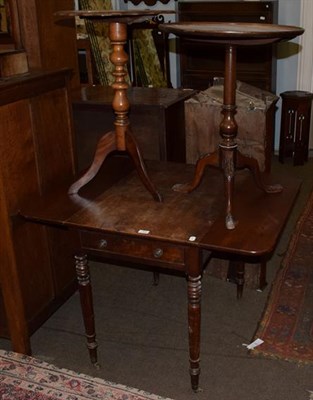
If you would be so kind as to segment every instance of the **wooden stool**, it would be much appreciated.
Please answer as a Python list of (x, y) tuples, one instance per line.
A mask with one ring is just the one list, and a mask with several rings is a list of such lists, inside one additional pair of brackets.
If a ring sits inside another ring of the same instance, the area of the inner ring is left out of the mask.
[(294, 165), (302, 165), (308, 160), (311, 108), (313, 93), (302, 91), (288, 91), (281, 93), (282, 101), (281, 128), (280, 134), (279, 161), (284, 164), (284, 157), (293, 157), (293, 161)]

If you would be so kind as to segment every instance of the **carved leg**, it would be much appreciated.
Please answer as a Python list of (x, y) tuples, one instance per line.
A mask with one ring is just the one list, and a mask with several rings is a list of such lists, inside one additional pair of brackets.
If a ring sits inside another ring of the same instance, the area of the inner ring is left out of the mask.
[(218, 168), (220, 164), (219, 161), (219, 153), (218, 151), (214, 152), (214, 153), (205, 155), (198, 160), (195, 168), (195, 172), (194, 177), (192, 182), (183, 184), (176, 184), (173, 186), (173, 190), (178, 192), (185, 193), (189, 193), (199, 186), (200, 183), (202, 179), (205, 169), (206, 166), (209, 166)]
[(201, 279), (199, 249), (195, 248), (190, 248), (187, 253), (188, 273), (187, 280), (188, 278), (188, 317), (189, 339), (190, 371), (191, 383), (193, 391), (198, 392), (199, 390), (200, 360), (200, 337), (201, 315)]
[(142, 157), (135, 139), (129, 127), (126, 131), (125, 136), (126, 150), (131, 157), (133, 161), (140, 178), (144, 185), (147, 189), (152, 195), (155, 201), (162, 202), (162, 198), (160, 194), (156, 189), (149, 177), (146, 169), (144, 161)]
[(110, 152), (116, 150), (116, 141), (115, 132), (111, 131), (103, 135), (98, 142), (94, 158), (92, 163), (88, 170), (84, 174), (84, 175), (71, 185), (68, 191), (68, 194), (75, 194), (85, 185), (89, 182), (95, 177), (104, 161)]
[(256, 185), (262, 190), (266, 193), (270, 194), (275, 193), (280, 193), (283, 189), (282, 185), (278, 184), (267, 185), (263, 181), (257, 160), (251, 157), (244, 156), (243, 154), (238, 151), (237, 152), (237, 158), (236, 167), (237, 169), (241, 169), (248, 168), (251, 172), (254, 179)]
[(95, 366), (98, 366), (97, 361), (97, 346), (95, 328), (94, 314), (92, 296), (92, 291), (89, 273), (89, 269), (88, 262), (86, 253), (81, 255), (75, 255), (75, 261), (76, 273), (79, 286), (80, 299), (81, 303), (82, 313), (84, 322), (87, 341), (87, 346), (89, 353), (91, 361)]

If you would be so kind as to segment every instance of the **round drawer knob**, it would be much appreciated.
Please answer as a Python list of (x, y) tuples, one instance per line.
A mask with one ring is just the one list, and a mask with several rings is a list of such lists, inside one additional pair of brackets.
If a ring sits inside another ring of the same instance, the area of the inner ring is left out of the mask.
[(162, 257), (163, 253), (163, 250), (160, 248), (158, 248), (154, 250), (153, 254), (155, 258), (159, 258)]
[(99, 242), (98, 247), (101, 249), (103, 249), (107, 247), (107, 241), (105, 239), (101, 239)]

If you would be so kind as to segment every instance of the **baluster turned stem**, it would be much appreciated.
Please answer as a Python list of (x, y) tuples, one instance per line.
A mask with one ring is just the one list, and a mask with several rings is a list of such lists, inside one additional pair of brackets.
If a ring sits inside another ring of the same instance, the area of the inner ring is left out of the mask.
[(236, 46), (226, 46), (225, 53), (224, 95), (224, 103), (222, 107), (223, 120), (220, 125), (220, 133), (222, 140), (220, 144), (221, 164), (224, 172), (224, 176), (226, 199), (226, 225), (227, 229), (234, 229), (236, 224), (232, 214), (232, 210), (234, 183), (237, 144), (235, 140), (238, 132), (238, 126), (235, 119), (236, 107)]
[(111, 22), (109, 26), (109, 35), (113, 50), (110, 56), (110, 59), (115, 68), (112, 74), (114, 75), (115, 81), (112, 85), (114, 92), (112, 106), (115, 113), (115, 123), (114, 121), (116, 136), (116, 141), (117, 149), (122, 151), (126, 150), (125, 137), (126, 130), (129, 124), (128, 112), (130, 107), (130, 104), (127, 95), (128, 84), (125, 78), (127, 74), (126, 67), (128, 59), (128, 56), (124, 49), (127, 39), (127, 25), (119, 22)]

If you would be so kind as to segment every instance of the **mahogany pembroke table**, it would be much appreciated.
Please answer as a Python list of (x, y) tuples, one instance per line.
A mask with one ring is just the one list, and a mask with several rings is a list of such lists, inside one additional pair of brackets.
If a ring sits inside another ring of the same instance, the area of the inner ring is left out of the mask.
[[(189, 350), (190, 354), (190, 371), (192, 388), (196, 391), (198, 387), (200, 368), (201, 279), (203, 270), (202, 259), (203, 252), (235, 256), (247, 262), (259, 262), (267, 259), (271, 255), (291, 209), (299, 188), (299, 182), (279, 177), (284, 185), (284, 191), (276, 195), (269, 195), (254, 187), (253, 181), (247, 171), (239, 171), (237, 175), (233, 208), (240, 221), (235, 230), (227, 230), (225, 226), (223, 206), (225, 200), (221, 170), (207, 169), (204, 174), (202, 184), (190, 194), (172, 191), (175, 182), (191, 180), (196, 167), (189, 165), (156, 161), (147, 163), (150, 175), (162, 194), (163, 202), (156, 202), (142, 184), (135, 171), (123, 177), (114, 184), (105, 185), (110, 178), (111, 167), (107, 163), (118, 160), (109, 158), (95, 179), (81, 189), (80, 193), (69, 196), (67, 192), (69, 183), (57, 184), (54, 190), (42, 197), (33, 198), (21, 208), (20, 215), (28, 221), (56, 226), (69, 231), (75, 231), (79, 234), (80, 245), (75, 256), (75, 260), (88, 346), (92, 362), (97, 363), (97, 350), (91, 289), (87, 256), (101, 258), (105, 261), (131, 262), (151, 268), (156, 267), (158, 271), (181, 271), (187, 278)], [(237, 275), (238, 297), (240, 297), (244, 283), (244, 269), (238, 268)]]

